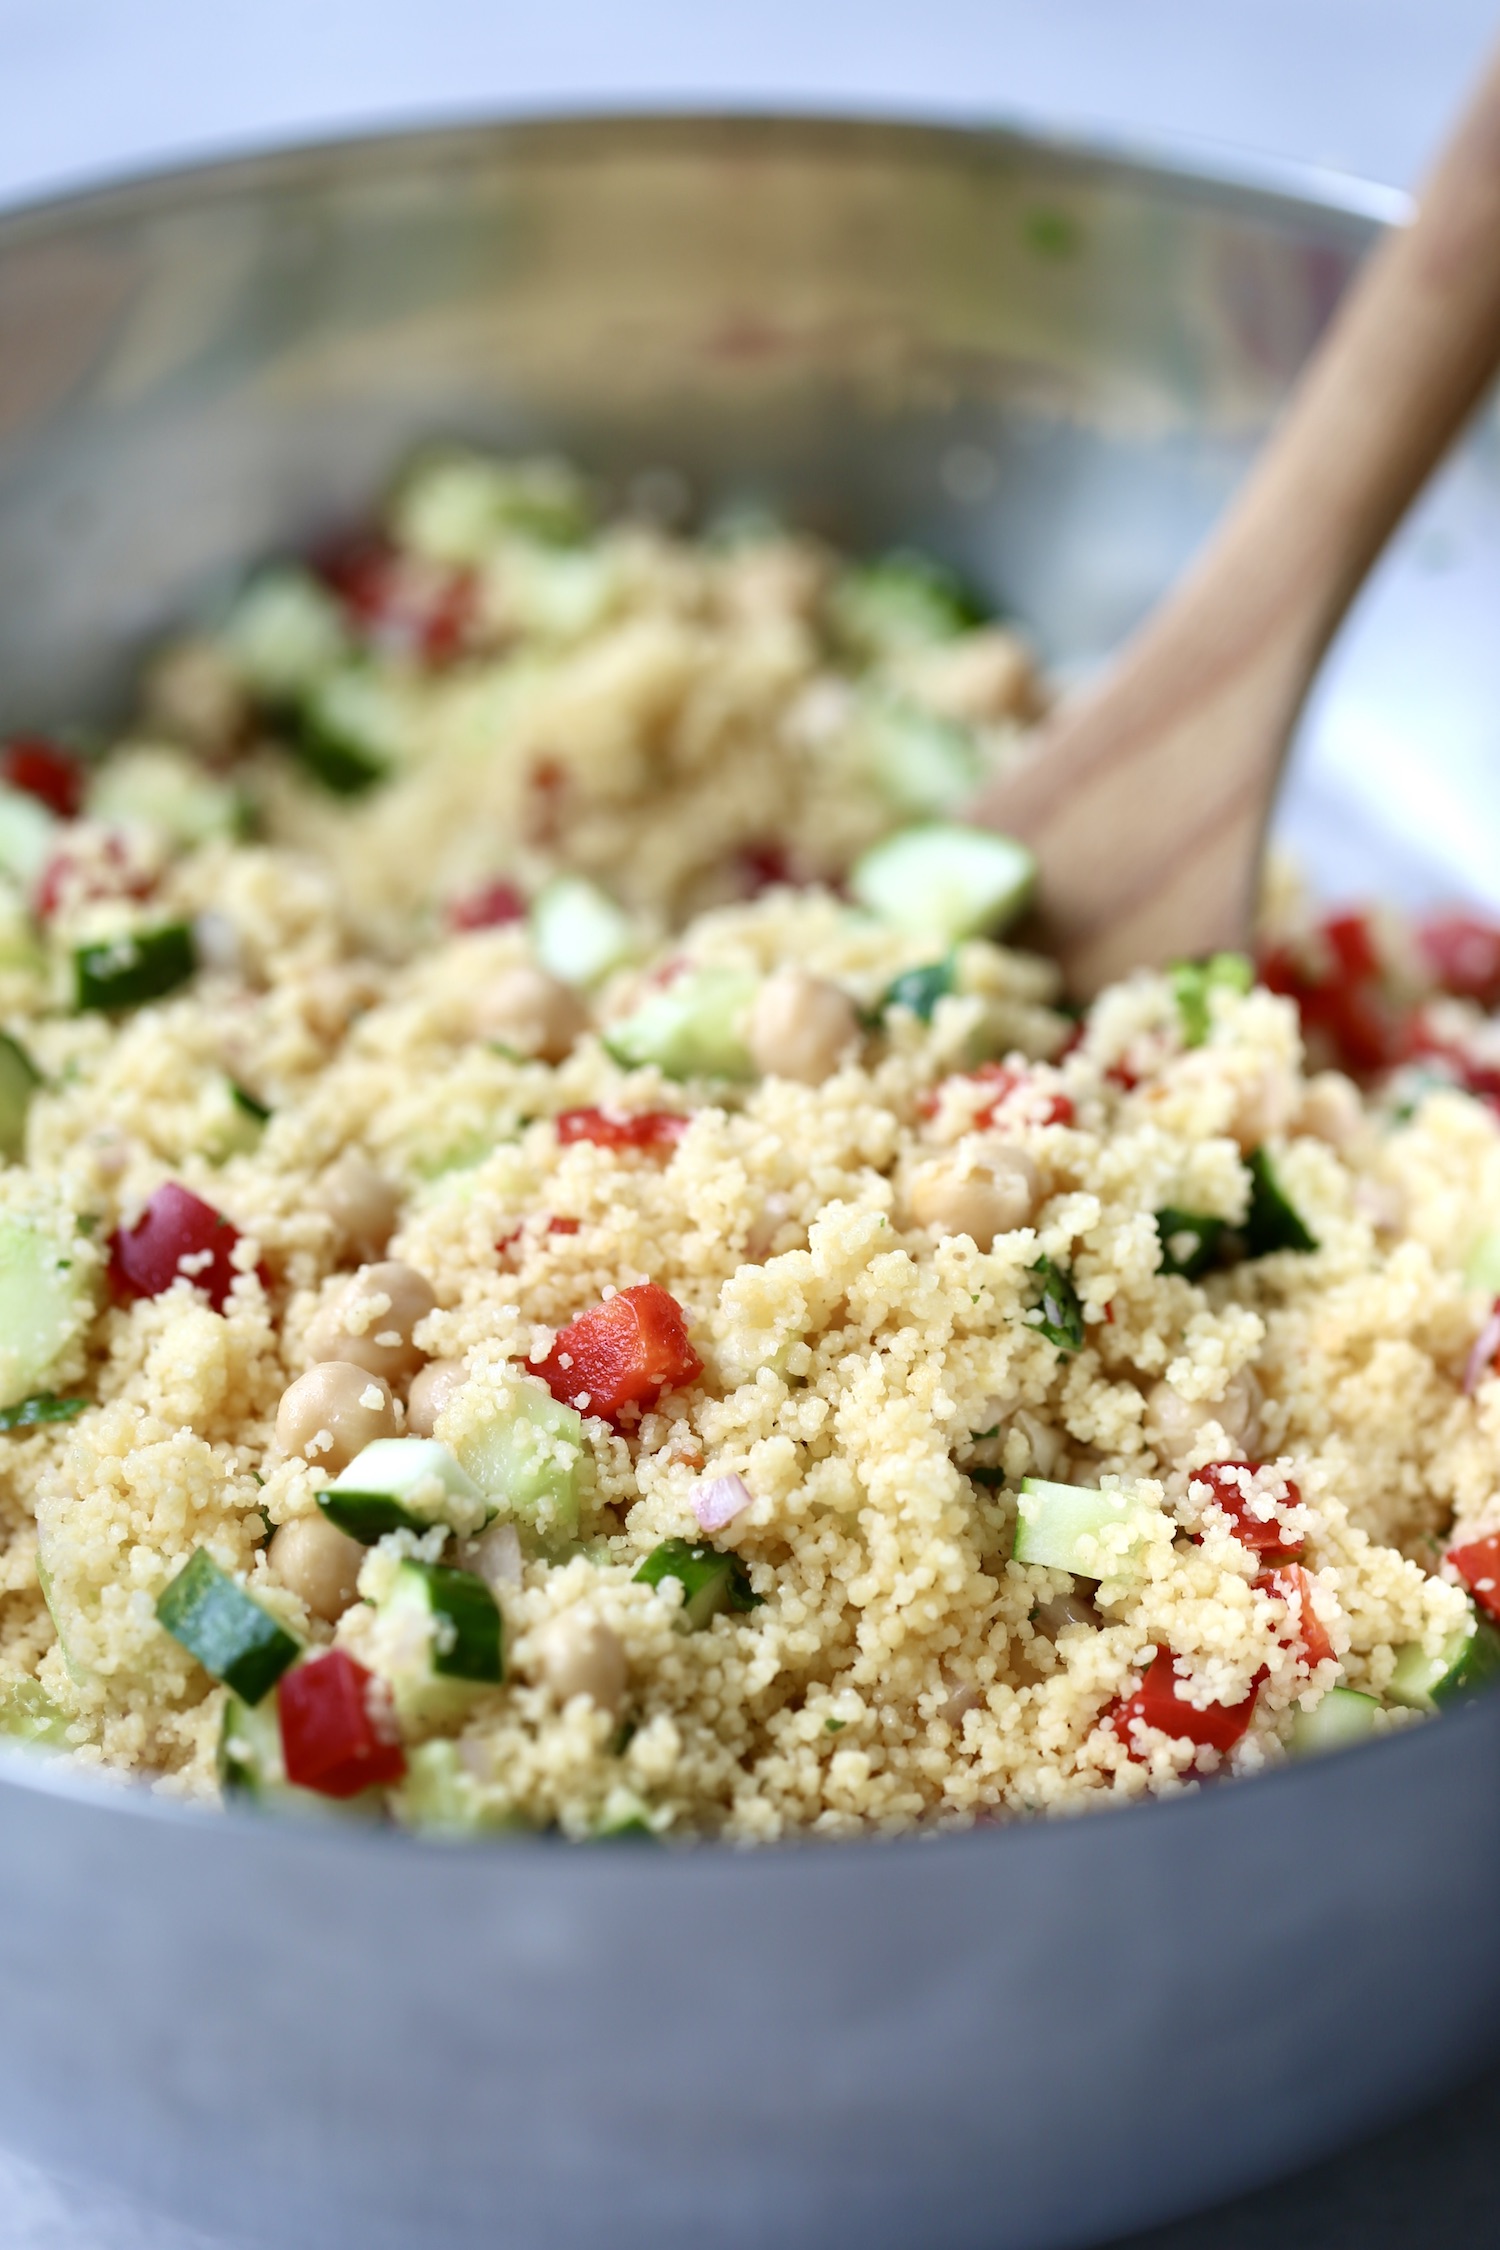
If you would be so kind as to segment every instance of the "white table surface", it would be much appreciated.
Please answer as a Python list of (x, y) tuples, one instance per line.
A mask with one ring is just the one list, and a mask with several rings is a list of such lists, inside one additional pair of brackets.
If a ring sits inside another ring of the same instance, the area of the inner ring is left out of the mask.
[[(857, 0), (760, 0), (733, 7), (702, 0), (426, 0), (182, 0), (0, 0), (0, 199), (9, 201), (161, 161), (378, 122), (462, 116), (493, 108), (726, 105), (855, 108), (951, 115), (1001, 114), (1129, 137), (1165, 134), (1325, 164), (1395, 184), (1412, 185), (1500, 21), (1496, 0)], [(1309, 2187), (1251, 2200), (1214, 2220), (1150, 2238), (1162, 2250), (1219, 2250), (1284, 2243), (1298, 2250), (1374, 2250), (1409, 2178), (1416, 2196), (1434, 2133), (1472, 2164), (1492, 2140), (1500, 2099), (1497, 2081), (1397, 2142), (1386, 2173), (1324, 2170)], [(0, 2243), (4, 2250), (212, 2250), (202, 2240), (90, 2190), (66, 2187), (0, 2152)], [(1494, 2239), (1498, 2204), (1482, 2162), (1464, 2211), (1466, 2240)]]

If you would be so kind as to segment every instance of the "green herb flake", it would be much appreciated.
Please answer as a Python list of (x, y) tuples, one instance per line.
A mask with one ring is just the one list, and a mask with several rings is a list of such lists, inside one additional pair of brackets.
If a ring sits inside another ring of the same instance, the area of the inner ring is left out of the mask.
[(879, 1004), (880, 1015), (896, 1007), (904, 1007), (925, 1023), (931, 1022), (939, 999), (952, 993), (955, 989), (956, 967), (954, 955), (950, 953), (943, 960), (914, 968), (897, 976), (886, 989)]
[(1307, 1254), (1318, 1250), (1319, 1243), (1282, 1190), (1267, 1151), (1262, 1147), (1253, 1151), (1246, 1160), (1251, 1177), (1251, 1202), (1244, 1230), (1247, 1256), (1255, 1259), (1281, 1250)]
[(0, 1411), (0, 1434), (74, 1420), (85, 1408), (89, 1402), (82, 1398), (57, 1396), (40, 1392)]
[(230, 1081), (230, 1096), (234, 1107), (250, 1121), (260, 1124), (266, 1123), (273, 1116), (270, 1107), (260, 1101), (239, 1083)]
[(1161, 1246), (1160, 1272), (1196, 1280), (1214, 1264), (1226, 1227), (1226, 1222), (1216, 1216), (1192, 1213), (1175, 1207), (1165, 1207), (1154, 1215)]
[(1188, 1048), (1204, 1045), (1211, 1029), (1210, 995), (1217, 989), (1247, 994), (1254, 984), (1254, 967), (1246, 955), (1221, 951), (1203, 962), (1184, 961), (1174, 964), (1167, 974), (1181, 1019), (1184, 1043)]
[(835, 1717), (825, 1719), (824, 1730), (831, 1735), (843, 1731), (848, 1722)]
[(1030, 1269), (1041, 1281), (1040, 1304), (1022, 1317), (1028, 1325), (1035, 1328), (1061, 1351), (1073, 1353), (1082, 1347), (1084, 1340), (1082, 1307), (1070, 1275), (1044, 1254)]
[(1004, 1469), (996, 1466), (968, 1465), (962, 1472), (973, 1482), (985, 1488), (996, 1489), (1003, 1487), (1005, 1480)]
[(216, 1564), (206, 1550), (199, 1547), (155, 1603), (158, 1622), (213, 1676), (251, 1705), (257, 1704), (300, 1653), (299, 1644), (263, 1607)]
[(633, 1581), (655, 1586), (672, 1577), (683, 1586), (682, 1618), (690, 1630), (700, 1630), (724, 1609), (743, 1614), (761, 1605), (764, 1598), (753, 1592), (744, 1567), (736, 1557), (680, 1537), (661, 1542), (636, 1570)]

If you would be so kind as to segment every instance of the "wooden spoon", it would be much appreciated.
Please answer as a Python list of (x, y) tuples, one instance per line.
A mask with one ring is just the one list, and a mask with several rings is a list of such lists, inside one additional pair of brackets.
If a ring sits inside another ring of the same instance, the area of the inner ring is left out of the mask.
[(1413, 223), (1385, 237), (1344, 299), (1255, 468), (1187, 577), (1129, 642), (1102, 682), (1060, 707), (1020, 769), (986, 788), (970, 817), (1027, 841), (1039, 857), (1041, 942), (1061, 959), (1071, 989), (1082, 998), (1133, 967), (1245, 945), (1250, 934), (1265, 823), (1290, 734), (1326, 646), (1384, 543), (1481, 394), (1500, 360), (1500, 57), (1496, 60), (1428, 182)]

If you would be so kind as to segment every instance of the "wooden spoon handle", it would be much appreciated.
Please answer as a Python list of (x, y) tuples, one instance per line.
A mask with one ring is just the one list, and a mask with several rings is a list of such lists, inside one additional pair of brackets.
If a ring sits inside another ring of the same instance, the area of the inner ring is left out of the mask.
[(1349, 291), (1254, 470), (1184, 583), (1140, 630), (1102, 684), (1062, 709), (1020, 771), (987, 789), (974, 815), (1029, 841), (1040, 857), (1042, 919), (1077, 988), (1087, 992), (1130, 966), (1246, 940), (1264, 823), (1291, 728), (1327, 642), (1393, 528), (1483, 391), (1500, 358), (1500, 58), (1496, 59), (1428, 183), (1414, 222), (1384, 238)]

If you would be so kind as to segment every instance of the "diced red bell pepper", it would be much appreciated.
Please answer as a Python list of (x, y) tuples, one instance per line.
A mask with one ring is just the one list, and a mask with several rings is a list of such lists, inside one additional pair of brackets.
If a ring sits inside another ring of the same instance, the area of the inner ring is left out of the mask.
[[(214, 1309), (221, 1312), (237, 1274), (230, 1257), (239, 1239), (237, 1230), (221, 1213), (178, 1182), (168, 1181), (157, 1187), (134, 1226), (116, 1230), (110, 1241), (109, 1275), (115, 1288), (123, 1296), (136, 1299), (161, 1295), (181, 1276), (204, 1291)], [(264, 1284), (268, 1279), (263, 1267), (258, 1269)]]
[(577, 1217), (555, 1216), (548, 1219), (546, 1230), (549, 1236), (571, 1237), (577, 1235), (580, 1230), (581, 1222)]
[(34, 904), (37, 917), (46, 922), (64, 905), (72, 907), (100, 898), (148, 898), (156, 887), (157, 872), (134, 855), (124, 836), (114, 830), (100, 835), (96, 830), (82, 845), (63, 844), (46, 863), (36, 885)]
[(1447, 1559), (1456, 1569), (1478, 1606), (1500, 1623), (1500, 1532), (1485, 1536), (1449, 1551)]
[(524, 919), (527, 910), (525, 898), (515, 885), (502, 878), (475, 892), (450, 903), (447, 910), (448, 926), (457, 931), (469, 931), (502, 926)]
[(1435, 981), (1445, 993), (1475, 1001), (1489, 1011), (1500, 1005), (1500, 927), (1462, 911), (1430, 917), (1417, 927), (1419, 948)]
[(79, 757), (62, 745), (42, 737), (19, 737), (10, 739), (0, 750), (0, 783), (38, 798), (62, 819), (73, 819), (81, 808), (85, 785), (85, 766)]
[(594, 1108), (581, 1108), (560, 1113), (554, 1120), (559, 1144), (565, 1146), (585, 1142), (611, 1150), (633, 1149), (662, 1154), (676, 1146), (690, 1121), (686, 1114), (663, 1112), (620, 1113)]
[(1333, 958), (1338, 974), (1349, 983), (1379, 981), (1382, 967), (1367, 918), (1357, 911), (1347, 911), (1325, 918), (1321, 926), (1321, 936)]
[(400, 1782), (407, 1767), (387, 1701), (373, 1675), (342, 1648), (334, 1648), (291, 1667), (277, 1682), (277, 1704), (284, 1763), (290, 1783), (344, 1800), (366, 1789)]
[(1324, 961), (1304, 958), (1288, 946), (1273, 946), (1261, 958), (1259, 980), (1271, 990), (1296, 1001), (1305, 1034), (1319, 1034), (1339, 1064), (1354, 1075), (1367, 1075), (1390, 1067), (1403, 1058), (1408, 1045), (1407, 1023), (1383, 989), (1381, 965), (1365, 916), (1353, 913), (1332, 916), (1322, 924), (1318, 934)]
[[(1277, 1517), (1265, 1518), (1251, 1511), (1250, 1503), (1241, 1487), (1241, 1477), (1255, 1474), (1261, 1464), (1223, 1460), (1191, 1471), (1192, 1479), (1208, 1484), (1215, 1502), (1232, 1520), (1235, 1536), (1254, 1553), (1288, 1559), (1300, 1554), (1305, 1543), (1301, 1536), (1288, 1536)], [(1300, 1490), (1294, 1480), (1284, 1479), (1288, 1505), (1295, 1506), (1301, 1503)]]
[(785, 846), (778, 841), (770, 840), (743, 845), (735, 855), (735, 868), (739, 879), (737, 887), (742, 895), (753, 898), (759, 896), (768, 888), (789, 884), (794, 880)]
[[(999, 1111), (1018, 1093), (1028, 1095), (1024, 1110), (1018, 1110), (1018, 1121), (1044, 1125), (1073, 1123), (1075, 1112), (1071, 1098), (1061, 1091), (1041, 1088), (1030, 1073), (1003, 1062), (991, 1061), (964, 1075), (972, 1082), (993, 1089), (990, 1099), (974, 1113), (973, 1125), (980, 1130), (993, 1124)], [(921, 1097), (918, 1106), (922, 1115), (930, 1117), (938, 1112), (942, 1090), (939, 1086)]]
[(1334, 1648), (1326, 1628), (1312, 1607), (1312, 1581), (1307, 1571), (1299, 1564), (1291, 1563), (1260, 1574), (1253, 1582), (1255, 1589), (1279, 1598), (1287, 1604), (1291, 1630), (1287, 1638), (1300, 1640), (1308, 1665), (1314, 1666), (1334, 1656)]
[(560, 1402), (575, 1405), (586, 1396), (588, 1413), (614, 1421), (627, 1406), (651, 1407), (664, 1391), (692, 1382), (703, 1366), (689, 1341), (684, 1311), (674, 1298), (653, 1282), (630, 1287), (577, 1317), (558, 1333), (547, 1356), (533, 1367)]
[(1117, 1699), (1104, 1716), (1104, 1723), (1110, 1725), (1135, 1758), (1142, 1754), (1133, 1734), (1136, 1721), (1201, 1747), (1225, 1753), (1239, 1741), (1251, 1722), (1264, 1671), (1256, 1675), (1246, 1696), (1234, 1705), (1211, 1704), (1200, 1709), (1178, 1694), (1179, 1677), (1171, 1651), (1160, 1651), (1131, 1695)]
[(379, 533), (364, 533), (330, 547), (314, 558), (314, 568), (356, 624), (372, 636), (435, 666), (454, 661), (472, 636), (477, 604), (475, 575), (465, 568), (449, 568), (404, 554)]

